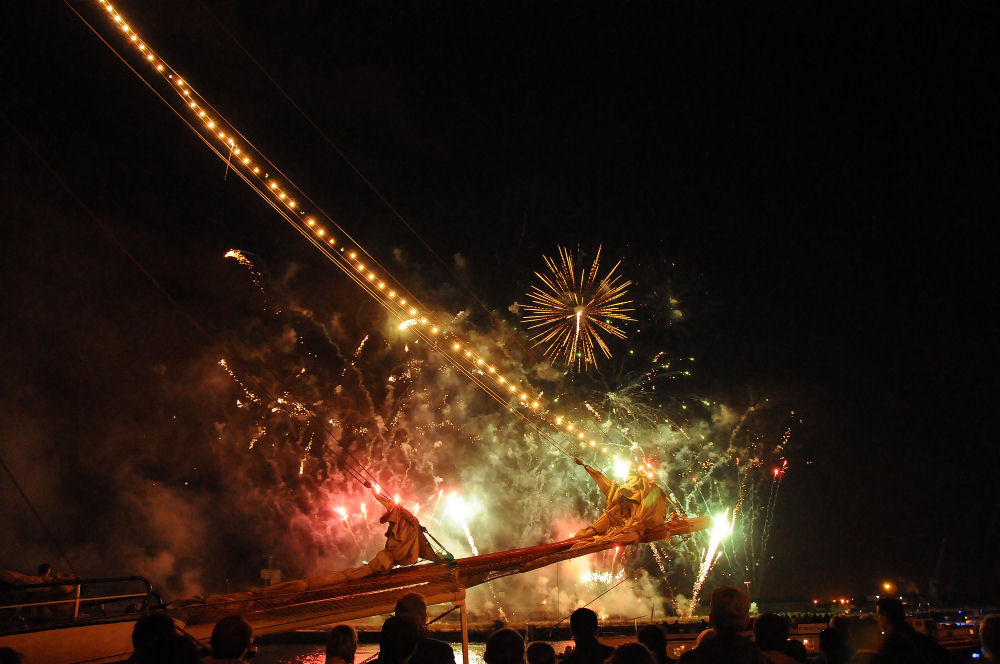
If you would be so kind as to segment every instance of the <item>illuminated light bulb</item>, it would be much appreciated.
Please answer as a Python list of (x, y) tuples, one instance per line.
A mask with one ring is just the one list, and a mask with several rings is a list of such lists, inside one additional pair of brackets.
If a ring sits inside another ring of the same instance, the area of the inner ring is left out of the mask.
[(139, 50), (141, 51), (145, 51), (146, 50), (146, 46), (144, 44), (140, 44), (139, 46)]
[(472, 352), (467, 350), (465, 353), (466, 357), (470, 357), (472, 356)]
[(567, 430), (571, 431), (574, 429), (574, 425), (571, 423), (567, 425)]
[(296, 207), (296, 203), (294, 200), (290, 200), (289, 203), (289, 207), (294, 208)]
[(601, 452), (605, 454), (607, 454), (608, 450), (607, 447), (602, 447)]
[(282, 193), (279, 193), (279, 199), (285, 200), (284, 199), (286, 198), (286, 194), (284, 192), (280, 192)]
[(385, 285), (384, 282), (378, 282), (380, 283), (376, 286), (381, 290), (384, 289)]
[(526, 401), (528, 397), (529, 396), (525, 393), (520, 394), (520, 398), (522, 401)]
[(221, 131), (217, 134), (220, 139), (224, 139), (225, 137), (225, 133)]
[(158, 64), (157, 66), (157, 70), (159, 71), (163, 71), (164, 69), (163, 65), (162, 64)]
[(214, 121), (210, 121), (206, 124), (209, 129), (213, 129), (215, 126), (215, 125)]
[(317, 234), (320, 236), (326, 235), (325, 234), (326, 231), (323, 229), (318, 229)]
[(315, 224), (315, 220), (311, 218), (308, 218), (307, 220), (307, 224), (310, 226), (314, 226)]
[(592, 440), (589, 443), (590, 446), (592, 447), (596, 447), (596, 441)]
[[(410, 312), (411, 316), (415, 316), (417, 313), (416, 309), (412, 308), (411, 307)], [(456, 349), (458, 348), (458, 344), (456, 344)]]
[(560, 425), (562, 424), (563, 416), (560, 415), (555, 418), (555, 421), (556, 425)]
[(394, 298), (395, 298), (396, 294), (395, 291), (390, 290), (388, 294), (389, 297)]
[(498, 381), (502, 384), (506, 382), (506, 379), (502, 376), (501, 375), (498, 379)]
[(199, 117), (205, 117), (206, 115), (207, 114), (203, 111), (200, 111), (199, 113)]
[(437, 334), (438, 332), (438, 328), (433, 326), (431, 330), (432, 334)]
[(255, 174), (259, 174), (260, 172), (260, 168), (255, 166), (253, 170)]
[(177, 85), (180, 86), (184, 86), (185, 84), (185, 83), (182, 78), (178, 78), (176, 81)]
[(515, 393), (516, 393), (516, 387), (512, 385), (510, 385), (509, 388), (510, 392)]
[(359, 272), (363, 272), (365, 268), (366, 267), (362, 264), (358, 264), (357, 268)]
[(356, 258), (356, 253), (352, 251), (352, 252), (349, 253), (349, 258), (352, 259), (352, 260)]
[(405, 299), (401, 299), (400, 301), (400, 305), (402, 306), (406, 304), (406, 300)]
[(241, 153), (241, 149), (237, 148), (234, 148), (234, 154), (238, 155)]
[(231, 146), (234, 146), (234, 140), (231, 138), (230, 139), (229, 137), (228, 142)]
[(121, 23), (122, 22), (122, 18), (120, 16), (116, 15), (114, 17), (115, 22)]
[(484, 364), (484, 360), (480, 358), (478, 359), (477, 360), (477, 365), (481, 366)]
[(273, 182), (270, 183), (271, 188), (276, 188), (278, 187), (277, 183)]
[(248, 164), (250, 160), (249, 157), (244, 157), (242, 161), (243, 161), (244, 164)]
[(578, 438), (582, 440), (585, 437), (583, 432), (579, 432), (578, 434)]
[(190, 90), (185, 90), (183, 94), (186, 96), (190, 96)]
[(495, 373), (495, 368), (491, 366), (492, 367), (488, 367), (489, 374), (490, 373)]
[(127, 33), (130, 29), (128, 25), (126, 24), (124, 24), (121, 26), (123, 31)]
[(532, 402), (531, 406), (533, 409), (537, 409), (539, 407), (539, 403), (536, 401), (534, 402)]
[(191, 101), (190, 103), (189, 101), (189, 106), (192, 108), (196, 108), (197, 104), (195, 102)]
[(153, 54), (149, 54), (148, 56), (147, 54), (147, 60), (152, 61), (154, 60), (154, 58)]
[(426, 317), (422, 317), (420, 322), (425, 325), (428, 323), (428, 319)]
[[(460, 344), (456, 343), (454, 343), (453, 346), (453, 350), (459, 350), (460, 348)], [(412, 314), (412, 309), (411, 312)]]
[(136, 36), (138, 35), (132, 34), (131, 39), (133, 41), (137, 41), (138, 37)]
[(369, 273), (367, 278), (368, 278), (369, 281), (371, 281), (375, 279), (375, 274), (373, 273)]
[(335, 243), (335, 240), (332, 238), (329, 239), (329, 244), (332, 245), (336, 244)]

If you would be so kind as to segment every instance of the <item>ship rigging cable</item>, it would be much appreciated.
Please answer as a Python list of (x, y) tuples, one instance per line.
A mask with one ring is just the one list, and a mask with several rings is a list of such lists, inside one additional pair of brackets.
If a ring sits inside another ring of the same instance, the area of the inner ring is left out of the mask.
[[(108, 0), (95, 0), (122, 32), (125, 40), (178, 98), (192, 117), (190, 121), (135, 67), (67, 0), (63, 0), (73, 13), (165, 104), (226, 164), (227, 172), (231, 169), (292, 226), (393, 317), (403, 321), (401, 326), (410, 329), (449, 363), (556, 449), (572, 459), (579, 454), (569, 449), (569, 441), (576, 442), (582, 450), (587, 450), (587, 438), (591, 453), (608, 455), (610, 442), (599, 447), (596, 438), (606, 439), (606, 435), (600, 428), (578, 424), (552, 412), (541, 403), (541, 391), (525, 381), (509, 378), (447, 325), (434, 323), (428, 316), (426, 307), (329, 215), (300, 189), (253, 144), (140, 38)], [(651, 469), (640, 464), (637, 473), (651, 477)], [(541, 422), (555, 429), (559, 438), (541, 428)], [(313, 211), (308, 215), (299, 201), (306, 201)], [(339, 239), (327, 231), (331, 228), (341, 235)]]

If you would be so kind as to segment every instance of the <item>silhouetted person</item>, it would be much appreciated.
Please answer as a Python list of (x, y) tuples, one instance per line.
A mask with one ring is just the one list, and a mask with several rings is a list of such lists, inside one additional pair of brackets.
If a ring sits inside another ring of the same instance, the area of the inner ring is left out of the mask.
[(980, 640), (983, 653), (989, 660), (995, 664), (1000, 664), (1000, 614), (992, 614), (985, 617), (980, 626)]
[[(182, 633), (160, 639), (136, 652), (132, 660), (136, 664), (202, 664), (199, 649), (193, 640)], [(243, 660), (235, 659), (230, 661), (238, 662)], [(221, 661), (209, 659), (209, 662)]]
[(637, 642), (623, 644), (616, 649), (610, 661), (613, 664), (656, 664), (654, 655), (644, 644)]
[(494, 632), (486, 641), (483, 659), (486, 664), (525, 664), (525, 642), (518, 632), (508, 628), (504, 628)]
[(555, 650), (552, 645), (546, 642), (534, 642), (529, 644), (526, 650), (526, 657), (528, 664), (555, 664), (556, 660), (556, 655)]
[(667, 640), (663, 629), (656, 625), (647, 625), (640, 629), (637, 635), (637, 641), (647, 647), (653, 655), (656, 664), (668, 664), (674, 661), (668, 656), (667, 649)]
[(426, 630), (427, 616), (427, 608), (423, 596), (417, 593), (409, 593), (398, 600), (395, 607), (395, 616), (412, 621), (418, 627), (420, 635), (418, 646), (409, 664), (455, 664), (455, 659), (454, 651), (448, 643), (429, 637)]
[(804, 643), (797, 639), (789, 639), (786, 646), (786, 654), (800, 664), (808, 664), (810, 660), (809, 659), (808, 651)]
[(787, 654), (789, 628), (787, 619), (775, 613), (766, 613), (757, 617), (754, 624), (754, 638), (757, 646), (773, 664), (793, 664), (796, 660)]
[(878, 651), (881, 644), (881, 632), (878, 621), (874, 616), (866, 615), (851, 624), (849, 631), (849, 640), (853, 653), (850, 660), (851, 664), (870, 664), (876, 661)]
[(850, 644), (849, 631), (850, 633), (850, 626), (853, 622), (849, 616), (843, 615), (836, 615), (829, 620), (829, 627), (840, 634), (840, 642), (842, 645), (841, 662), (849, 662), (853, 654), (853, 649)]
[(19, 652), (9, 647), (0, 647), (0, 664), (22, 664), (23, 659), (23, 655)]
[(598, 618), (595, 612), (586, 608), (579, 608), (572, 613), (570, 619), (570, 625), (574, 646), (572, 652), (568, 653), (562, 662), (566, 664), (600, 664), (608, 659), (614, 653), (614, 648), (601, 643), (597, 639), (599, 628)]
[(252, 628), (243, 616), (235, 615), (223, 618), (216, 623), (210, 636), (211, 656), (208, 661), (213, 663), (224, 662), (243, 662), (248, 661), (245, 657), (252, 641)]
[(177, 635), (178, 631), (175, 624), (171, 618), (165, 614), (159, 613), (152, 613), (139, 618), (134, 625), (131, 637), (134, 653), (129, 661), (138, 661), (137, 655), (141, 650), (155, 646), (157, 642)]
[(354, 629), (348, 625), (336, 625), (329, 633), (326, 646), (326, 664), (354, 664), (354, 661), (358, 643), (357, 635)]
[(879, 620), (884, 636), (876, 661), (880, 664), (935, 664), (949, 662), (948, 652), (929, 636), (919, 633), (907, 622), (902, 602), (892, 597), (882, 597), (877, 603)]
[(749, 598), (745, 590), (732, 586), (720, 586), (711, 595), (709, 621), (715, 631), (715, 636), (705, 636), (696, 648), (683, 654), (679, 660), (680, 664), (694, 664), (724, 662), (735, 664), (766, 664), (767, 659), (752, 641), (740, 634), (749, 622)]
[(410, 619), (397, 615), (389, 618), (383, 623), (379, 638), (380, 650), (376, 664), (403, 664), (403, 662), (412, 662), (421, 638), (421, 630), (417, 623)]
[(841, 632), (829, 627), (821, 630), (819, 634), (819, 649), (822, 655), (816, 660), (821, 664), (845, 664), (848, 660), (848, 656)]

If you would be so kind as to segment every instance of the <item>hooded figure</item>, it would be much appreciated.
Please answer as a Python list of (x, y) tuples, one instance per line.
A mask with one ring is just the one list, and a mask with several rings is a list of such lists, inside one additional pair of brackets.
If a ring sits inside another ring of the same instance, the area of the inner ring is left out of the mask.
[(635, 533), (634, 541), (638, 541), (640, 535), (646, 531), (663, 524), (666, 518), (666, 497), (662, 489), (655, 483), (645, 478), (634, 475), (629, 477), (622, 485), (612, 480), (600, 471), (577, 460), (592, 477), (606, 498), (605, 511), (593, 525), (583, 529), (576, 534), (576, 538), (593, 536), (616, 535), (625, 532)]
[(418, 520), (413, 514), (381, 495), (375, 494), (376, 499), (388, 510), (380, 519), (380, 523), (387, 523), (385, 548), (366, 564), (371, 568), (371, 573), (378, 573), (386, 571), (396, 565), (407, 565), (415, 563), (420, 559), (438, 562), (444, 560), (432, 548), (426, 538)]

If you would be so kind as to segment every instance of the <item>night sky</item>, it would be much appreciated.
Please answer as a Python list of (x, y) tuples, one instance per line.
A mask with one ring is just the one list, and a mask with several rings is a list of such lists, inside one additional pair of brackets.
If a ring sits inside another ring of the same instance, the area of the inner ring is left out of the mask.
[[(406, 276), (447, 312), (476, 307), (472, 293), (505, 320), (556, 245), (604, 250), (648, 300), (671, 292), (686, 315), (662, 342), (673, 354), (697, 357), (691, 389), (745, 404), (762, 397), (800, 416), (776, 510), (765, 596), (867, 595), (885, 578), (911, 580), (924, 593), (946, 537), (942, 568), (954, 593), (997, 599), (1000, 593), (997, 504), (995, 239), (1000, 73), (996, 6), (988, 3), (838, 3), (836, 10), (805, 3), (723, 6), (686, 2), (606, 4), (602, 10), (570, 3), (284, 3), (178, 1), (120, 5), (156, 50), (375, 256), (405, 256)], [(164, 433), (149, 372), (179, 367), (208, 352), (205, 339), (132, 263), (125, 250), (211, 335), (246, 314), (252, 292), (222, 256), (232, 246), (251, 252), (276, 275), (295, 267), (297, 296), (357, 324), (376, 313), (326, 261), (221, 164), (62, 3), (18, 3), (4, 25), (2, 283), (0, 451), (59, 539), (75, 548), (100, 537), (80, 515), (111, 512), (102, 472)], [(58, 558), (5, 475), (0, 481), (1, 517), (17, 535), (0, 544), (0, 566), (32, 569), (40, 557)], [(391, 212), (240, 49), (234, 37), (401, 213), (434, 254)], [(144, 433), (113, 448), (88, 443), (126, 427)], [(614, 347), (617, 355), (658, 342), (635, 337)], [(469, 291), (457, 286), (437, 258), (460, 269)], [(185, 453), (145, 462), (167, 468)]]

